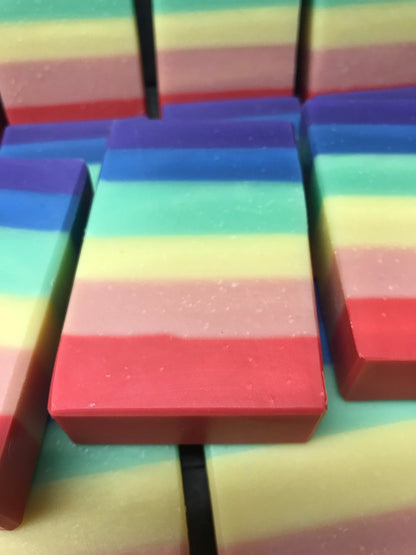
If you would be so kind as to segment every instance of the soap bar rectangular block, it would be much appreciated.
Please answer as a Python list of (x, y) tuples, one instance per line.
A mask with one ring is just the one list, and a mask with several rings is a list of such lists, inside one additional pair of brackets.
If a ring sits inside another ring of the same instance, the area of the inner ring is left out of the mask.
[(340, 390), (346, 399), (416, 399), (416, 341), (416, 289), (413, 278), (416, 266), (416, 136), (415, 101), (384, 102), (329, 100), (320, 99), (307, 102), (301, 141), (309, 153), (309, 193), (315, 266)]
[(92, 121), (19, 125), (13, 125), (6, 128), (0, 150), (0, 157), (37, 158), (74, 158), (83, 159), (87, 165), (90, 175), (93, 187), (96, 187), (112, 124), (112, 120), (98, 120)]
[(49, 406), (51, 413), (74, 441), (94, 443), (172, 443), (305, 441), (311, 436), (326, 408), (308, 245), (306, 213), (300, 168), (290, 123), (267, 122), (195, 122), (131, 120), (114, 124), (79, 264), (54, 373)]
[(10, 124), (118, 118), (145, 114), (144, 88), (142, 75), (139, 42), (136, 27), (134, 6), (132, 0), (96, 0), (89, 2), (87, 8), (77, 1), (70, 2), (68, 7), (61, 0), (41, 1), (34, 4), (25, 1), (22, 5), (7, 1), (1, 5), (0, 30), (0, 89)]
[(153, 4), (157, 73), (161, 106), (177, 102), (191, 102), (201, 100), (237, 99), (270, 96), (285, 96), (293, 94), (295, 70), (295, 59), (300, 0), (234, 0), (222, 2), (215, 0), (193, 0), (189, 2), (173, 2), (169, 0), (154, 0)]
[(44, 427), (49, 383), (60, 332), (77, 259), (77, 255), (91, 200), (91, 189), (84, 164), (80, 161), (58, 160), (28, 160), (2, 158), (0, 162), (0, 300), (0, 366), (1, 370), (0, 389), (0, 527), (8, 529), (15, 528), (21, 521)]

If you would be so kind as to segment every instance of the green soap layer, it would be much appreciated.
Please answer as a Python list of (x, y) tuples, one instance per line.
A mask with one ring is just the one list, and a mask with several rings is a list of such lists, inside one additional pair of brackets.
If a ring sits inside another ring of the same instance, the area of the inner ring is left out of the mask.
[(323, 197), (341, 195), (411, 196), (416, 195), (416, 155), (386, 155), (382, 154), (364, 155), (353, 154), (335, 155), (330, 155), (319, 155), (315, 157), (308, 194), (311, 228), (315, 226), (320, 212)]
[(54, 421), (50, 421), (47, 426), (34, 478), (34, 484), (40, 484), (64, 479), (113, 471), (174, 460), (178, 458), (177, 446), (145, 446), (141, 445), (113, 446), (101, 445), (87, 446), (74, 444)]
[(69, 257), (68, 245), (70, 239), (68, 233), (52, 231), (44, 231), (26, 230), (2, 227), (0, 231), (0, 293), (5, 294), (29, 296), (38, 296), (49, 297), (52, 291), (63, 261), (66, 251)]
[(153, 0), (153, 11), (157, 14), (162, 14), (182, 12), (219, 10), (250, 8), (273, 7), (285, 6), (298, 7), (301, 0)]
[[(324, 366), (326, 387), (328, 398), (328, 411), (324, 416), (311, 442), (317, 438), (390, 424), (408, 421), (416, 420), (415, 401), (362, 401), (358, 402), (346, 401), (341, 397), (338, 390), (333, 366), (329, 364)], [(231, 455), (241, 452), (261, 448), (268, 449), (266, 445), (257, 446), (253, 445), (212, 445), (205, 448), (207, 457), (216, 457), (224, 455)], [(284, 449), (289, 448), (285, 444)], [(295, 444), (294, 449), (299, 448)], [(274, 449), (280, 446), (273, 446)]]
[(97, 187), (102, 164), (100, 163), (88, 163), (87, 165), (89, 172), (93, 189), (95, 191)]
[(89, 236), (169, 235), (255, 233), (307, 233), (306, 209), (302, 184), (251, 182), (140, 182), (134, 183), (101, 181), (93, 206), (87, 232)]
[(0, 23), (23, 21), (32, 21), (68, 19), (127, 17), (134, 13), (132, 0), (22, 0), (0, 0)]

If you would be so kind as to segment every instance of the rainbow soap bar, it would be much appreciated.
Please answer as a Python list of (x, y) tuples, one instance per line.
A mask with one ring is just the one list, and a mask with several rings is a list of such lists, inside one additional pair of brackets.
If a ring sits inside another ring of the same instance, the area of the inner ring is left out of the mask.
[(328, 397), (328, 410), (315, 435), (308, 444), (263, 446), (206, 446), (205, 451), (218, 550), (219, 555), (317, 554), (315, 555), (366, 553), (411, 554), (416, 552), (416, 476), (414, 470), (416, 463), (416, 413), (413, 401), (383, 402), (345, 402), (337, 391), (335, 376), (326, 348), (324, 350), (325, 375)]
[(300, 169), (291, 124), (271, 122), (193, 122), (132, 120), (114, 123), (82, 251), (56, 363), (49, 406), (52, 415), (76, 443), (172, 443), (305, 441), (312, 435), (326, 407), (308, 244), (306, 213)]
[(36, 0), (2, 0), (0, 6), (0, 89), (10, 124), (75, 120), (106, 119), (143, 114), (145, 110), (144, 89), (142, 78), (139, 45), (135, 21), (135, 14), (132, 0)]
[(10, 126), (6, 128), (0, 150), (0, 157), (39, 158), (76, 158), (83, 159), (87, 165), (90, 175), (93, 187), (96, 187), (112, 124), (112, 120), (72, 122), (45, 124), (34, 124)]
[(304, 33), (302, 38), (301, 75), (301, 84), (304, 96), (310, 97), (318, 94), (359, 90), (416, 86), (416, 0), (309, 0), (305, 4), (304, 13)]
[(300, 105), (299, 100), (295, 97), (270, 97), (265, 98), (213, 101), (206, 101), (172, 104), (164, 106), (163, 115), (163, 119), (200, 120), (234, 119), (243, 120), (254, 120), (287, 121), (291, 122), (297, 135), (300, 122)]
[(233, 98), (244, 98), (293, 94), (295, 67), (295, 59), (300, 0), (153, 0), (153, 11), (158, 81), (161, 104), (201, 100)]
[(340, 390), (344, 397), (350, 399), (390, 399), (399, 398), (416, 399), (416, 284), (414, 277), (416, 266), (416, 102), (408, 101), (351, 102), (314, 100), (306, 103), (303, 126), (308, 140), (312, 169), (309, 188), (316, 269)]
[(81, 239), (91, 198), (91, 188), (87, 179), (87, 171), (82, 161), (0, 159), (0, 365), (1, 370), (0, 389), (0, 527), (10, 529), (16, 527), (21, 520), (44, 427), (50, 376), (74, 272)]
[(31, 553), (76, 555), (93, 553), (99, 555), (109, 554), (188, 555), (187, 529), (178, 451), (176, 446), (75, 446), (55, 422), (49, 421), (47, 426), (22, 526), (10, 534), (0, 534), (0, 552), (21, 555)]

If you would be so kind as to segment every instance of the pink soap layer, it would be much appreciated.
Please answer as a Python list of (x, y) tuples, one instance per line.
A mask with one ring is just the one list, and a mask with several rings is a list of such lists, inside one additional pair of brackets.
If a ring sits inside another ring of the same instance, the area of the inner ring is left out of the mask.
[(365, 46), (324, 50), (317, 50), (308, 52), (308, 59), (305, 65), (303, 93), (308, 97), (329, 92), (339, 92), (360, 89), (367, 89), (387, 87), (400, 87), (411, 86), (416, 83), (416, 42), (410, 43), (394, 44), (378, 46)]
[(305, 308), (314, 306), (313, 288), (310, 280), (280, 280), (264, 279), (240, 281), (142, 282), (115, 282), (77, 281), (72, 292), (71, 310), (65, 323), (64, 333), (72, 335), (103, 335), (114, 336), (168, 334), (188, 337), (264, 337), (302, 335), (317, 335), (316, 313)]
[(293, 89), (294, 72), (295, 45), (264, 47), (243, 47), (160, 51), (157, 55), (159, 87), (161, 96), (195, 93), (209, 93), (225, 91), (238, 93), (239, 90), (260, 90)]
[(76, 60), (38, 61), (4, 64), (0, 66), (0, 87), (6, 111), (10, 108), (17, 108), (27, 106), (44, 106), (56, 104), (87, 102), (106, 100), (140, 98), (144, 97), (143, 83), (136, 56), (119, 56), (106, 58), (87, 58)]
[(339, 555), (350, 555), (357, 552), (379, 554), (386, 553), (406, 555), (413, 555), (416, 542), (416, 512), (414, 508), (373, 516), (366, 516), (360, 519), (348, 520), (322, 527), (309, 530), (299, 530), (294, 533), (283, 536), (263, 538), (243, 543), (226, 546), (221, 546), (220, 555), (267, 555), (278, 553), (295, 555), (303, 553), (312, 553), (316, 555), (327, 555), (331, 553)]
[(19, 525), (22, 519), (26, 501), (39, 448), (39, 442), (28, 433), (17, 419), (9, 415), (0, 415), (0, 527), (6, 529), (12, 529)]

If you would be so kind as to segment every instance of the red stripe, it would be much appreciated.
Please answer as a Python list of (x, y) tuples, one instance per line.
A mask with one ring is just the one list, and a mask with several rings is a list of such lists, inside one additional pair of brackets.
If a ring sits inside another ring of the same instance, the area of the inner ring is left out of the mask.
[(416, 299), (396, 298), (375, 298), (373, 299), (347, 299), (345, 308), (338, 322), (332, 342), (332, 351), (340, 389), (345, 398), (353, 400), (378, 399), (416, 399)]
[(80, 120), (106, 119), (130, 117), (146, 114), (146, 107), (145, 100), (141, 98), (135, 99), (103, 100), (99, 101), (68, 104), (62, 104), (43, 106), (33, 106), (13, 107), (7, 108), (7, 113), (10, 124), (38, 123)]
[(0, 527), (9, 530), (13, 529), (21, 523), (35, 465), (39, 449), (39, 444), (23, 427), (13, 416), (1, 415), (0, 420)]
[[(250, 442), (295, 441), (308, 439), (325, 409), (326, 402), (318, 337), (308, 337), (265, 339), (182, 339), (169, 336), (131, 337), (87, 337), (63, 336), (59, 350), (52, 386), (50, 405), (51, 414), (64, 426), (73, 438), (84, 441), (122, 442), (132, 440), (145, 443), (216, 442), (246, 441)], [(95, 419), (102, 416), (102, 424)]]
[(226, 100), (232, 100), (256, 98), (267, 97), (272, 97), (293, 96), (293, 88), (286, 89), (258, 89), (236, 90), (209, 91), (205, 92), (195, 92), (161, 95), (161, 105), (176, 103), (185, 103), (203, 101)]

